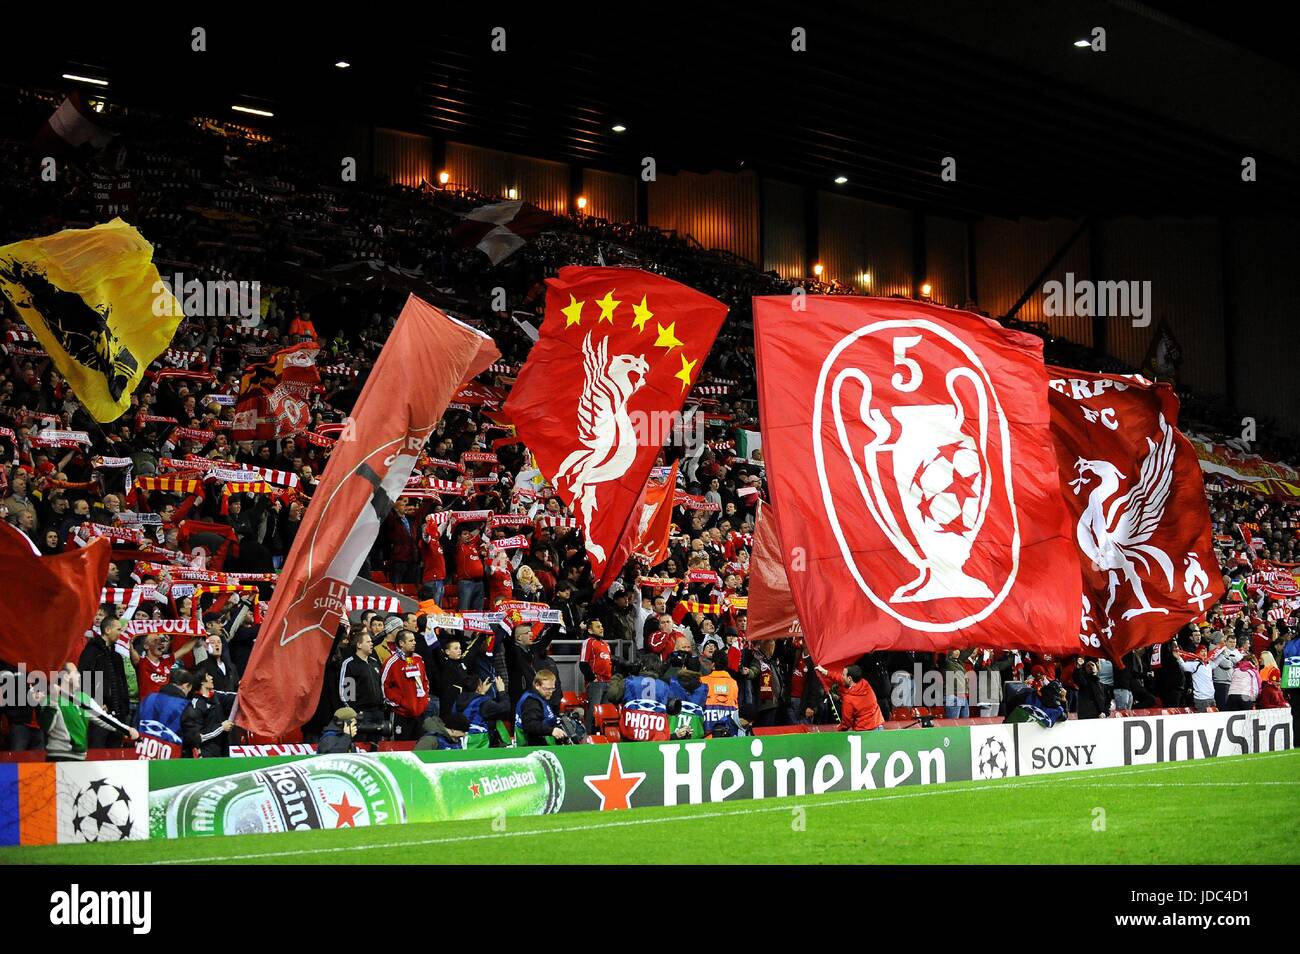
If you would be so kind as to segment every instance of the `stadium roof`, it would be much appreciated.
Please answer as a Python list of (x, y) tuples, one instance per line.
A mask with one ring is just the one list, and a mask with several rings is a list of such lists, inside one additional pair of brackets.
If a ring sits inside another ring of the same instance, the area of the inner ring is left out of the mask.
[[(236, 101), (274, 111), (272, 124), (363, 122), (425, 132), (468, 143), (632, 173), (651, 155), (662, 172), (753, 169), (779, 179), (942, 214), (1050, 215), (1300, 213), (1300, 77), (1288, 60), (1286, 21), (1271, 23), (1249, 3), (1232, 4), (1230, 25), (1208, 4), (1087, 0), (1058, 4), (1009, 0), (997, 4), (884, 0), (865, 5), (821, 2), (813, 15), (799, 5), (762, 1), (718, 9), (698, 4), (636, 6), (637, 16), (556, 4), (552, 17), (523, 20), (500, 9), (473, 18), (406, 14), (366, 24), (329, 13), (273, 28), (245, 18), (207, 16), (208, 52), (190, 51), (191, 17), (122, 26), (91, 21), (43, 32), (8, 47), (18, 54), (0, 66), (9, 80), (58, 86), (63, 72), (95, 71), (109, 79), (108, 94), (126, 101), (229, 115)], [(1107, 30), (1104, 54), (1075, 46), (1098, 25)], [(1241, 161), (1247, 154), (1258, 159), (1258, 182), (1242, 183)], [(806, 27), (808, 52), (791, 51), (791, 29)], [(506, 27), (506, 53), (491, 50), (492, 27)], [(956, 182), (940, 180), (945, 156), (956, 158)]]

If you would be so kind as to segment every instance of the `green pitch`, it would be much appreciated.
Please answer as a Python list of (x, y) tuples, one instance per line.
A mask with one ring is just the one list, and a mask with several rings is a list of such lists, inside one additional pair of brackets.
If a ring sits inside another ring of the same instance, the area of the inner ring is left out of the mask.
[[(213, 863), (246, 864), (535, 863), (806, 863), (829, 862), (904, 863), (1024, 863), (1023, 848), (1031, 845), (1035, 860), (1066, 863), (1247, 864), (1300, 862), (1300, 750), (1138, 767), (776, 800), (505, 819), (499, 832), (490, 821), (454, 822), (351, 830), (94, 845), (0, 849), (0, 864)], [(1227, 838), (1209, 838), (1196, 826), (1227, 806), (1248, 812)]]

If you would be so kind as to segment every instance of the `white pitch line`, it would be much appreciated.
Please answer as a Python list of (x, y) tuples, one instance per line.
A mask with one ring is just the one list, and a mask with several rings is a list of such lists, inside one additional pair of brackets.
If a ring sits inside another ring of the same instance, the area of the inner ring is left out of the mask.
[[(589, 824), (411, 840), (385, 841), (307, 849), (298, 849), (224, 856), (195, 856), (154, 861), (149, 865), (187, 864), (194, 861), (215, 862), (258, 860), (270, 858), (299, 857), (336, 852), (366, 851), (399, 846), (404, 848), (463, 843), (493, 839), (579, 832), (713, 818), (787, 812), (796, 807), (812, 809), (865, 802), (873, 802), (974, 792), (993, 792), (1030, 787), (1040, 787), (1046, 783), (1142, 774), (1215, 763), (1214, 758), (1168, 763), (1145, 769), (1131, 770), (1086, 771), (1070, 774), (1048, 774), (1000, 784), (977, 784), (969, 789), (943, 784), (916, 791), (874, 796), (864, 790), (853, 797), (808, 803), (784, 799), (780, 805), (602, 822)], [(1296, 750), (1286, 752), (1256, 754), (1252, 761), (1289, 756)], [(1120, 785), (1098, 787), (1126, 787)]]

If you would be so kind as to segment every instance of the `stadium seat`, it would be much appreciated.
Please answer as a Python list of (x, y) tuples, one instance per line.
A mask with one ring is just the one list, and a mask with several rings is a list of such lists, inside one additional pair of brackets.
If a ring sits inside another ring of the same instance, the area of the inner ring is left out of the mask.
[(561, 705), (561, 712), (566, 713), (579, 708), (585, 708), (587, 701), (587, 696), (585, 692), (581, 693), (569, 691), (563, 693)]
[(617, 734), (617, 730), (620, 720), (620, 711), (618, 705), (608, 704), (597, 704), (593, 710), (593, 722), (596, 732), (603, 732), (608, 736), (611, 729)]

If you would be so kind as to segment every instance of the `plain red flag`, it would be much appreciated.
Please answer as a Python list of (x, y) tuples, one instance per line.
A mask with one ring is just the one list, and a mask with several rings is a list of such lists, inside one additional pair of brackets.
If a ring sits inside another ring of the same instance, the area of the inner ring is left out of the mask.
[(460, 384), (486, 370), (500, 355), (490, 338), (411, 295), (378, 358), (353, 411), (351, 438), (337, 442), (295, 537), (259, 635), (238, 698), (237, 724), (259, 735), (279, 737), (305, 724), (317, 707), (325, 663), (353, 580), (371, 548), (381, 524), (405, 486), (428, 438)]
[(1006, 329), (979, 315), (906, 300), (827, 296), (755, 298), (756, 354), (764, 450), (773, 505), (780, 517), (783, 554), (805, 637), (816, 661), (828, 666), (883, 648), (934, 651), (973, 645), (1061, 653), (1076, 650), (1080, 594), (1073, 534), (1060, 498), (1040, 338)]
[(571, 266), (548, 281), (545, 321), (502, 411), (559, 495), (573, 510), (583, 530), (599, 593), (604, 591), (622, 569), (619, 552), (639, 520), (638, 501), (663, 444), (670, 439), (684, 401), (698, 375), (727, 312), (725, 304), (672, 280), (635, 269)]
[(52, 556), (41, 556), (24, 534), (0, 520), (0, 659), (14, 665), (25, 663), (30, 671), (54, 672), (65, 663), (78, 661), (86, 641), (84, 633), (91, 628), (107, 575), (111, 544), (107, 537), (96, 538), (87, 546)]
[(1128, 651), (1166, 640), (1187, 623), (1200, 618), (1223, 596), (1224, 589), (1212, 545), (1213, 532), (1198, 458), (1189, 440), (1176, 428), (1179, 404), (1170, 384), (1155, 384), (1139, 376), (1116, 376), (1049, 367), (1049, 402), (1061, 476), (1061, 492), (1072, 521), (1079, 550), (1083, 588), (1079, 638), (1084, 652), (1103, 654), (1117, 661)]
[(782, 557), (782, 549), (775, 509), (770, 505), (760, 505), (757, 510), (753, 538), (754, 545), (749, 567), (749, 581), (746, 637), (752, 642), (796, 636), (802, 633), (787, 573)]

